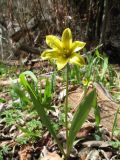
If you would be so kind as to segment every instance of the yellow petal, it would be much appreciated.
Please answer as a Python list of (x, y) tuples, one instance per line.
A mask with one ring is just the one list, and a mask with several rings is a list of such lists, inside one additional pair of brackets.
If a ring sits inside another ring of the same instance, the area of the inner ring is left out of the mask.
[(72, 43), (71, 48), (71, 52), (76, 52), (82, 49), (82, 47), (83, 49), (86, 44), (86, 43), (80, 41), (76, 41)]
[(60, 49), (62, 48), (62, 43), (59, 39), (58, 37), (52, 35), (48, 35), (47, 37), (46, 35), (46, 42), (48, 46), (54, 49), (54, 48), (57, 49), (55, 48)]
[(83, 79), (82, 82), (84, 86), (89, 86), (91, 83), (91, 81), (86, 80), (88, 79)]
[(55, 59), (59, 57), (59, 52), (56, 50), (54, 50), (50, 49), (52, 50), (49, 49), (47, 50), (46, 50), (41, 54), (41, 58), (44, 60), (51, 59)]
[(83, 66), (85, 63), (85, 61), (83, 57), (77, 53), (73, 53), (71, 56), (69, 62), (70, 60), (70, 63), (76, 64), (80, 66)]
[(67, 50), (68, 48), (69, 50), (72, 43), (72, 34), (70, 29), (68, 28), (64, 30), (62, 36), (62, 38), (63, 48)]
[(58, 70), (60, 70), (65, 67), (66, 63), (67, 64), (69, 60), (70, 59), (61, 57), (57, 59), (56, 58), (56, 62)]

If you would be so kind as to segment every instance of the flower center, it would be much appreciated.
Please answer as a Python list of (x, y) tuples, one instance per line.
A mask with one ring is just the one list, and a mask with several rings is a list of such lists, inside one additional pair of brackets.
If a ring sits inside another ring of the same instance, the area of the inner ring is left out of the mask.
[(71, 50), (65, 49), (64, 50), (63, 57), (65, 58), (69, 58), (71, 54), (70, 51)]

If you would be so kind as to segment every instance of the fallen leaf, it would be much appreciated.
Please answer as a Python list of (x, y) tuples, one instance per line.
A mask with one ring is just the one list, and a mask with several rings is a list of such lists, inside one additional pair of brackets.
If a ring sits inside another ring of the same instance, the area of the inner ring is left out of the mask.
[[(96, 84), (95, 86), (97, 93), (98, 104), (100, 108), (101, 121), (101, 125), (106, 128), (107, 128), (110, 133), (112, 130), (113, 123), (114, 121), (115, 115), (118, 109), (118, 104), (114, 101), (113, 101), (111, 96), (108, 92), (105, 87), (101, 86), (100, 84)], [(75, 112), (82, 99), (83, 93), (83, 89), (79, 87), (71, 93), (70, 93), (68, 97), (69, 101), (69, 105), (71, 106), (72, 110), (71, 112)], [(88, 117), (89, 118), (94, 121), (95, 118), (93, 110), (91, 110)], [(118, 117), (117, 124), (118, 128), (120, 128), (120, 113), (118, 113)], [(88, 92), (89, 94), (89, 92), (92, 88), (93, 87), (89, 87)]]
[(31, 153), (33, 149), (32, 150), (31, 146), (25, 146), (22, 148), (21, 149), (18, 153), (20, 158), (20, 160), (27, 160), (31, 158), (31, 154), (29, 153)]
[(79, 138), (85, 137), (89, 135), (91, 135), (89, 134), (95, 130), (93, 125), (92, 125), (88, 123), (87, 122), (87, 126), (83, 126), (77, 134), (76, 137)]
[(43, 157), (38, 160), (63, 160), (58, 154), (54, 152), (52, 153), (48, 152), (48, 154), (44, 157)]
[(82, 143), (83, 146), (92, 147), (100, 147), (105, 148), (110, 146), (111, 145), (107, 142), (102, 141), (98, 141), (94, 140), (96, 141), (87, 141)]
[(85, 160), (102, 160), (100, 156), (99, 151), (94, 149), (95, 150), (91, 150), (87, 156)]

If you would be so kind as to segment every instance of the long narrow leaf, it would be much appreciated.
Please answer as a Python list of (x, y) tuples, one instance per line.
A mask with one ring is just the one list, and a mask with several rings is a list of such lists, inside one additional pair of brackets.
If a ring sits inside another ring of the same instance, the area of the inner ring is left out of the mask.
[(51, 85), (48, 79), (47, 78), (46, 83), (44, 94), (44, 101), (45, 101), (51, 97)]
[(117, 127), (117, 121), (120, 108), (118, 108), (117, 112), (116, 112), (113, 124), (112, 129), (112, 135), (113, 135), (115, 130)]
[(78, 132), (85, 121), (88, 115), (91, 108), (92, 106), (93, 108), (96, 104), (96, 93), (95, 89), (89, 93), (81, 103), (78, 108), (78, 109), (75, 114), (73, 118), (73, 119), (69, 133), (68, 142), (68, 155), (69, 155), (74, 141), (77, 133)]
[(32, 76), (31, 77), (36, 83), (37, 81), (37, 80), (35, 76), (32, 72), (28, 71), (29, 72), (25, 72), (20, 75), (20, 83), (22, 84), (29, 94), (33, 103), (35, 109), (39, 115), (41, 119), (41, 120), (46, 127), (49, 131), (53, 137), (56, 141), (60, 149), (63, 153), (64, 155), (64, 152), (57, 138), (56, 134), (52, 125), (50, 119), (47, 114), (44, 107), (39, 99), (39, 97), (37, 93), (36, 95), (36, 90), (35, 90), (32, 88), (31, 87), (28, 82), (25, 76), (26, 75)]
[(77, 80), (78, 83), (80, 83), (80, 74), (79, 67), (75, 65), (74, 67), (75, 73)]
[(22, 101), (29, 103), (30, 102), (29, 98), (25, 95), (24, 91), (20, 88), (21, 87), (16, 84), (13, 84), (12, 87), (15, 92), (19, 97)]
[(99, 105), (98, 107), (97, 103), (94, 109), (94, 112), (96, 125), (98, 128), (101, 120), (100, 111)]
[(106, 57), (103, 64), (102, 72), (101, 77), (101, 81), (102, 81), (107, 70), (108, 66), (108, 58)]
[[(56, 137), (56, 135), (53, 130), (53, 128), (50, 122), (50, 120), (47, 115), (45, 111), (43, 106), (41, 104), (36, 94), (35, 93), (35, 92), (31, 87), (27, 81), (25, 77), (25, 73), (26, 74), (29, 72), (25, 72), (21, 74), (20, 77), (21, 82), (24, 86), (26, 90), (27, 90), (30, 95), (31, 99), (33, 102), (34, 106), (36, 110), (40, 116), (42, 121), (44, 124), (48, 129), (53, 136), (55, 135)], [(28, 75), (31, 75), (31, 77), (34, 78), (35, 82), (36, 81), (35, 77), (33, 77), (32, 77), (33, 73)]]

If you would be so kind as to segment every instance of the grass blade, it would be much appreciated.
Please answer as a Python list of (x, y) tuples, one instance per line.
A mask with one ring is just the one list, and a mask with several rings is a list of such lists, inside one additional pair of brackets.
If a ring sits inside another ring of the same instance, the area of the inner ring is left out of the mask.
[(98, 107), (97, 103), (94, 109), (94, 112), (96, 125), (98, 128), (101, 120), (100, 111), (99, 105)]
[(107, 56), (104, 60), (102, 71), (101, 77), (101, 81), (103, 81), (103, 79), (108, 67), (108, 59)]

